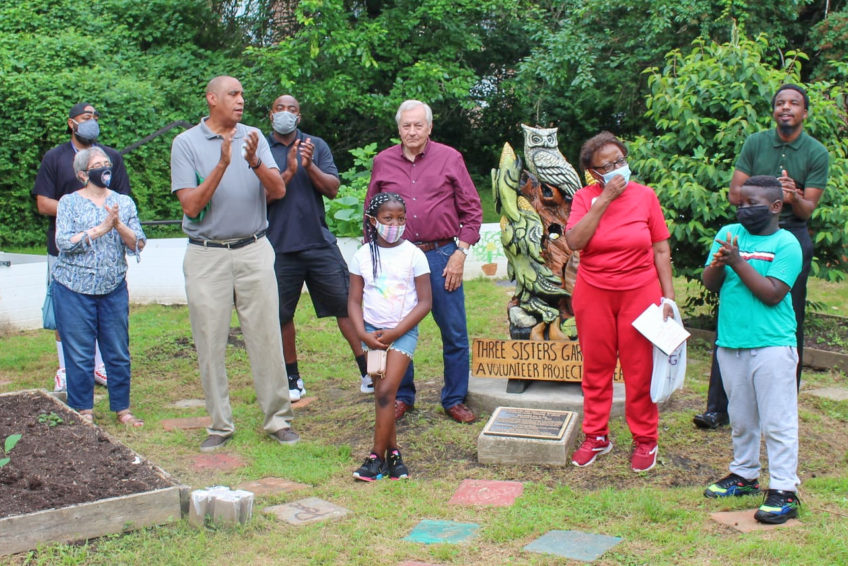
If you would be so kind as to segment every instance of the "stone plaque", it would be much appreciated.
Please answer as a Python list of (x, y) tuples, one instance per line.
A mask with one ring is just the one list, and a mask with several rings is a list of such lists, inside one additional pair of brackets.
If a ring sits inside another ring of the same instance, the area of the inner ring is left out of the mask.
[(498, 407), (482, 432), (489, 435), (556, 440), (561, 439), (574, 413), (569, 411), (563, 411), (506, 407)]
[[(545, 341), (488, 339), (474, 338), (472, 349), (472, 375), (476, 377), (530, 380), (574, 382), (582, 382), (582, 354), (578, 341), (566, 340)], [(613, 376), (615, 382), (622, 382), (624, 378), (618, 363)]]

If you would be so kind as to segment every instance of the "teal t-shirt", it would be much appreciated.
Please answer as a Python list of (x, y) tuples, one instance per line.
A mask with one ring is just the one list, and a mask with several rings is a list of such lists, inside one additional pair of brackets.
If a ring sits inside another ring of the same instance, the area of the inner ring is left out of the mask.
[[(717, 346), (729, 348), (759, 348), (773, 346), (796, 346), (796, 322), (790, 295), (788, 291), (779, 304), (772, 306), (766, 305), (751, 292), (731, 267), (725, 265), (725, 279), (720, 290), (719, 303)], [(737, 236), (741, 256), (762, 276), (774, 278), (783, 282), (791, 288), (800, 272), (802, 264), (802, 254), (800, 244), (794, 235), (783, 228), (767, 236), (750, 234), (741, 224), (731, 224), (721, 228), (712, 246), (705, 265), (709, 265), (713, 256), (721, 246), (719, 239), (726, 241), (728, 232), (732, 236)]]

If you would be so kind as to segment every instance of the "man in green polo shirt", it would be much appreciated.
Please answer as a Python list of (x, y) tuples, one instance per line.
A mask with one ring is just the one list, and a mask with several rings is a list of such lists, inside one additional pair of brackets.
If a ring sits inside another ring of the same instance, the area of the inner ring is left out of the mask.
[[(776, 124), (775, 128), (753, 134), (747, 138), (736, 163), (730, 186), (729, 199), (731, 204), (739, 205), (741, 201), (740, 188), (749, 177), (757, 175), (777, 176), (784, 190), (784, 203), (780, 218), (780, 226), (795, 235), (801, 245), (803, 258), (802, 270), (790, 291), (796, 319), (796, 334), (798, 358), (796, 382), (800, 386), (803, 353), (806, 286), (813, 254), (813, 243), (806, 223), (816, 207), (827, 184), (829, 160), (827, 149), (818, 141), (804, 132), (803, 125), (809, 111), (809, 99), (804, 89), (794, 84), (784, 84), (777, 91), (772, 100), (773, 117)], [(715, 428), (727, 423), (727, 401), (717, 364), (713, 363), (708, 396), (707, 411), (694, 417), (695, 424), (701, 428)]]

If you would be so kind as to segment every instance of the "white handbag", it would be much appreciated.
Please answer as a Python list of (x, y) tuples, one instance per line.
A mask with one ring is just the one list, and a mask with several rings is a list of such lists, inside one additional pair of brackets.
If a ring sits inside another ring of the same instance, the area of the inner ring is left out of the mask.
[[(686, 368), (687, 357), (686, 350), (686, 340), (668, 356), (659, 347), (653, 346), (653, 369), (650, 393), (653, 403), (661, 403), (666, 401), (675, 390), (679, 389), (683, 386)], [(679, 310), (675, 302), (671, 299), (663, 298), (662, 304), (669, 303), (672, 307), (674, 320), (682, 325), (682, 321)]]

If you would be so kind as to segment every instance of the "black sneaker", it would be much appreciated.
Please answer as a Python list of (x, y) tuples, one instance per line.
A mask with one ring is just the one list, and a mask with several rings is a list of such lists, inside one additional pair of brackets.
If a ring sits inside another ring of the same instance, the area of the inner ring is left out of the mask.
[(392, 449), (388, 457), (389, 478), (393, 480), (408, 479), (408, 470), (404, 463), (403, 463), (401, 455), (398, 449)]
[(381, 459), (375, 453), (371, 453), (365, 460), (361, 467), (356, 470), (353, 474), (353, 478), (363, 481), (370, 482), (382, 479), (386, 474), (385, 462)]
[(759, 484), (757, 480), (747, 480), (736, 474), (732, 473), (725, 477), (708, 486), (704, 492), (704, 496), (708, 498), (715, 498), (731, 496), (737, 496), (754, 495), (760, 493)]
[(761, 523), (776, 524), (780, 524), (785, 523), (788, 519), (797, 517), (800, 504), (797, 494), (793, 491), (785, 491), (773, 489), (768, 489), (765, 494), (763, 503), (753, 517)]
[(306, 393), (303, 381), (298, 374), (288, 374), (288, 380), (290, 396), (290, 402), (298, 402)]

